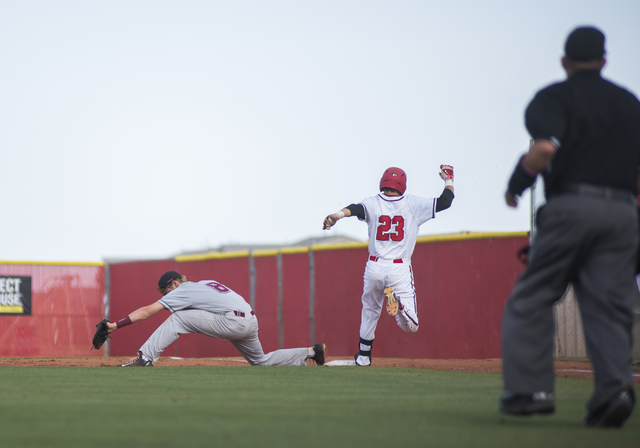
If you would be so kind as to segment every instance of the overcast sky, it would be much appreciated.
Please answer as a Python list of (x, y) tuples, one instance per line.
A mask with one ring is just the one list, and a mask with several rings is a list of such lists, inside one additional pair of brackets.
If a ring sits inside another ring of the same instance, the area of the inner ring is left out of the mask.
[(456, 198), (452, 207), (421, 227), (421, 235), (476, 231), (520, 231), (529, 229), (528, 194), (520, 210), (509, 209), (502, 200), (506, 182), (518, 157), (529, 147), (523, 120), (523, 110), (537, 89), (564, 78), (560, 63), (565, 37), (575, 25), (598, 25), (607, 35), (608, 63), (603, 75), (639, 95), (640, 91), (640, 3), (636, 0), (602, 0), (294, 1), (50, 1), (0, 0), (0, 260), (97, 261), (112, 257), (155, 258), (232, 243), (291, 243), (308, 237), (342, 234), (366, 241), (366, 225), (355, 218), (341, 221), (329, 232), (321, 230), (324, 216), (377, 193), (381, 175), (388, 166), (399, 166), (408, 173), (408, 193), (429, 197), (441, 195), (440, 163), (454, 165)]

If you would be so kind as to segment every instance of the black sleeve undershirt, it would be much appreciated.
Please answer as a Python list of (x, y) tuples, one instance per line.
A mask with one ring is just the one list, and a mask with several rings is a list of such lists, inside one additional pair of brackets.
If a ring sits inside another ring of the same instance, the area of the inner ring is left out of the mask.
[[(455, 196), (453, 192), (446, 187), (440, 197), (436, 201), (436, 212), (444, 210), (450, 207)], [(352, 216), (356, 216), (360, 220), (365, 220), (365, 212), (363, 204), (350, 204), (349, 206), (345, 207), (350, 211)]]
[(346, 207), (349, 211), (350, 210), (352, 216), (356, 216), (359, 220), (364, 220), (365, 218), (365, 213), (364, 206), (361, 204), (352, 204)]
[(454, 193), (446, 187), (440, 197), (436, 201), (436, 212), (444, 210), (450, 207), (454, 198)]

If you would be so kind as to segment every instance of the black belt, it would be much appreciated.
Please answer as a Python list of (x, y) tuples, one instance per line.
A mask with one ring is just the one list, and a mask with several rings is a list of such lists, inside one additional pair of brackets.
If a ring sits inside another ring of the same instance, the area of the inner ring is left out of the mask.
[[(246, 314), (244, 312), (238, 311), (233, 311), (236, 316), (241, 317), (245, 317)], [(255, 315), (254, 311), (251, 311), (250, 313), (252, 316)]]
[(571, 183), (562, 186), (560, 189), (560, 193), (574, 194), (578, 195), (623, 201), (627, 201), (635, 204), (637, 200), (631, 192), (614, 188), (582, 183)]

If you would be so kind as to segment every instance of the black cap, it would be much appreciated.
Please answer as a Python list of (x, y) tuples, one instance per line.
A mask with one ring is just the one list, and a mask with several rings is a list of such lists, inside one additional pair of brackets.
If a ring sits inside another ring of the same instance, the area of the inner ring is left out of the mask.
[(182, 275), (175, 271), (167, 271), (167, 272), (163, 274), (160, 278), (158, 282), (158, 288), (162, 288), (166, 286), (169, 282), (179, 278), (182, 277), (180, 276)]
[(568, 35), (565, 45), (565, 56), (576, 61), (591, 61), (601, 59), (605, 53), (605, 36), (601, 31), (593, 27), (578, 27)]

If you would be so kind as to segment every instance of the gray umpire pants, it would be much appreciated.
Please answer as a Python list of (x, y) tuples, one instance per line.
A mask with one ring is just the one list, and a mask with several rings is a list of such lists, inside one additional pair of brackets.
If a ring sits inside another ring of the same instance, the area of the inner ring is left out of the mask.
[(538, 214), (537, 229), (530, 251), (529, 265), (518, 280), (505, 307), (502, 328), (502, 347), (504, 386), (506, 391), (523, 394), (554, 391), (553, 342), (555, 329), (553, 311), (553, 305), (560, 300), (569, 283), (573, 284), (583, 322), (587, 350), (593, 364), (595, 378), (595, 390), (587, 406), (590, 411), (595, 409), (625, 385), (633, 385), (631, 366), (633, 308), (638, 292), (634, 277), (638, 239), (638, 220), (637, 207), (633, 202), (566, 194), (551, 198)]
[(175, 312), (156, 330), (140, 349), (143, 355), (154, 363), (158, 360), (161, 353), (182, 334), (197, 333), (216, 338), (229, 340), (238, 350), (243, 357), (252, 365), (268, 366), (281, 365), (290, 365), (301, 366), (305, 365), (308, 353), (308, 348), (284, 349), (265, 354), (258, 338), (258, 322), (256, 317), (248, 314), (244, 317), (236, 316), (232, 311), (225, 314), (216, 314), (206, 311), (189, 309)]

